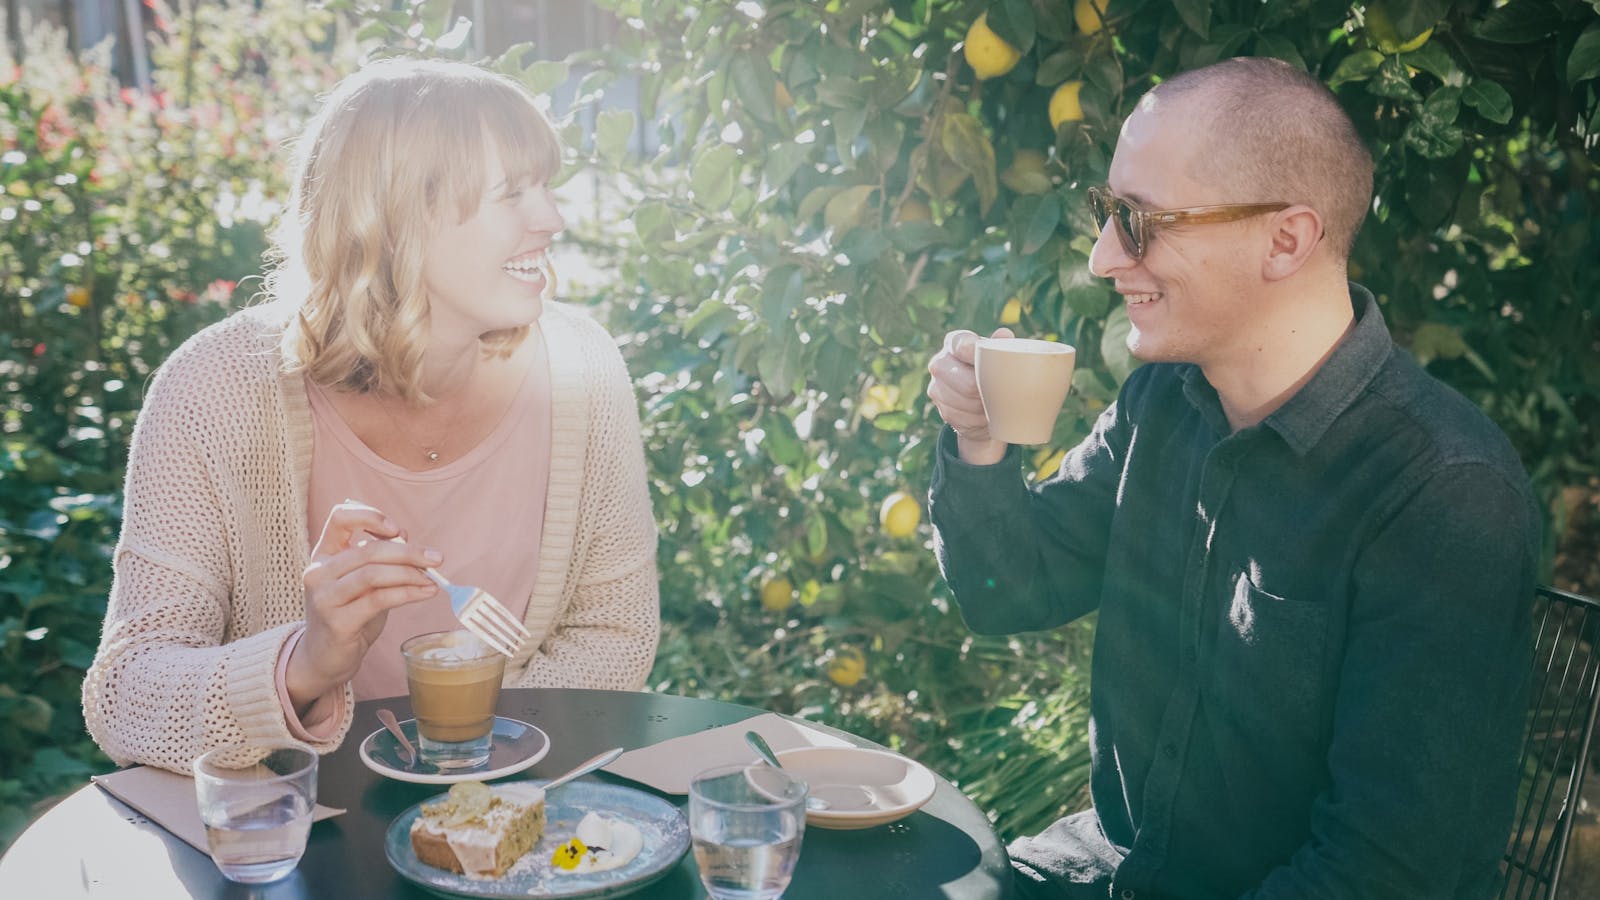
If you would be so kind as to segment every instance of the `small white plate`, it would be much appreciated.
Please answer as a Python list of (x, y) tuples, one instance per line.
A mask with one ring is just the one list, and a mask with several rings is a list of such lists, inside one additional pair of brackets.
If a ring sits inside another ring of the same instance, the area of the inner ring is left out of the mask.
[(828, 829), (849, 830), (870, 828), (904, 818), (928, 802), (936, 791), (937, 779), (925, 766), (893, 752), (852, 747), (804, 747), (777, 752), (782, 767), (808, 781), (809, 796), (829, 802), (828, 809), (807, 809), (807, 825)]
[[(401, 781), (431, 784), (448, 784), (469, 780), (487, 781), (525, 770), (540, 761), (550, 750), (550, 739), (539, 727), (515, 719), (496, 717), (493, 727), (493, 739), (489, 760), (477, 767), (445, 770), (420, 761), (408, 768), (398, 741), (385, 729), (381, 728), (368, 736), (359, 746), (359, 756), (367, 767), (377, 773)], [(418, 740), (415, 718), (399, 722), (402, 731), (416, 748)]]

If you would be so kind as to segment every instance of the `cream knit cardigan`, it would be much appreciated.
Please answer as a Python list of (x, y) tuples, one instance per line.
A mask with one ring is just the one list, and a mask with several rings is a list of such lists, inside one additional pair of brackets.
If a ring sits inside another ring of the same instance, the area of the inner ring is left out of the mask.
[[(246, 309), (188, 339), (154, 377), (133, 436), (126, 480), (122, 529), (114, 557), (114, 576), (101, 642), (82, 689), (87, 730), (118, 764), (138, 762), (186, 772), (195, 756), (220, 744), (290, 739), (274, 678), (281, 647), (304, 619), (302, 575), (311, 549), (305, 509), (313, 430), (301, 374), (283, 372), (279, 336), (292, 313), (280, 303)], [(660, 628), (655, 533), (635, 398), (620, 353), (601, 326), (564, 304), (546, 303), (540, 322), (548, 347), (552, 400), (551, 469), (535, 587), (524, 619), (533, 637), (507, 667), (506, 685), (640, 689), (653, 663)], [(351, 727), (353, 697), (347, 684), (340, 727), (318, 752), (336, 748)], [(506, 553), (517, 553), (525, 537), (506, 535)]]

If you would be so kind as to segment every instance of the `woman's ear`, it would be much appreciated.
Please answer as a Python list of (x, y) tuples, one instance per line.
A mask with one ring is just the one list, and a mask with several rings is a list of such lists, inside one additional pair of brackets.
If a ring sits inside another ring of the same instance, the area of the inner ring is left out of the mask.
[(1270, 244), (1262, 265), (1262, 277), (1268, 281), (1278, 281), (1292, 276), (1302, 268), (1325, 236), (1321, 216), (1309, 206), (1294, 205), (1273, 215), (1269, 234)]

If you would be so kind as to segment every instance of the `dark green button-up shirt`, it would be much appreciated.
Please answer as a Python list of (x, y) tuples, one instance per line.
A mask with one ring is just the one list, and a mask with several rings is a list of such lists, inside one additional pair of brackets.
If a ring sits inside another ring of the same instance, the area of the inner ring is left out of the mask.
[[(1069, 829), (1096, 829), (1063, 842), (1057, 829), (1013, 847), (1015, 858), (1050, 880), (1101, 868), (1105, 890), (1163, 897), (1467, 898), (1490, 894), (1509, 829), (1523, 719), (1539, 521), (1526, 475), (1507, 439), (1480, 411), (1395, 349), (1371, 293), (1352, 284), (1357, 322), (1325, 364), (1294, 397), (1256, 426), (1231, 432), (1215, 392), (1194, 365), (1152, 364), (1139, 368), (1054, 478), (1029, 489), (1018, 475), (1020, 452), (986, 468), (960, 463), (948, 428), (940, 441), (930, 505), (941, 566), (969, 626), (983, 634), (1048, 629), (1098, 610), (1091, 686), (1092, 816), (1073, 819)], [(1093, 864), (1074, 859), (1096, 844), (1105, 849)]]

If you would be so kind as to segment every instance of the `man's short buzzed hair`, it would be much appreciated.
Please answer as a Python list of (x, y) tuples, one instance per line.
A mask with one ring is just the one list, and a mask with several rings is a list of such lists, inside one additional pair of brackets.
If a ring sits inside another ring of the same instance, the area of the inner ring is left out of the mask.
[(1153, 92), (1164, 100), (1198, 101), (1200, 107), (1189, 109), (1195, 123), (1204, 123), (1203, 144), (1192, 157), (1190, 176), (1201, 182), (1220, 185), (1230, 190), (1229, 202), (1285, 202), (1309, 205), (1323, 217), (1326, 239), (1339, 260), (1347, 259), (1356, 235), (1370, 207), (1374, 165), (1371, 155), (1349, 116), (1325, 84), (1291, 64), (1273, 58), (1243, 56), (1180, 74), (1158, 85)]

